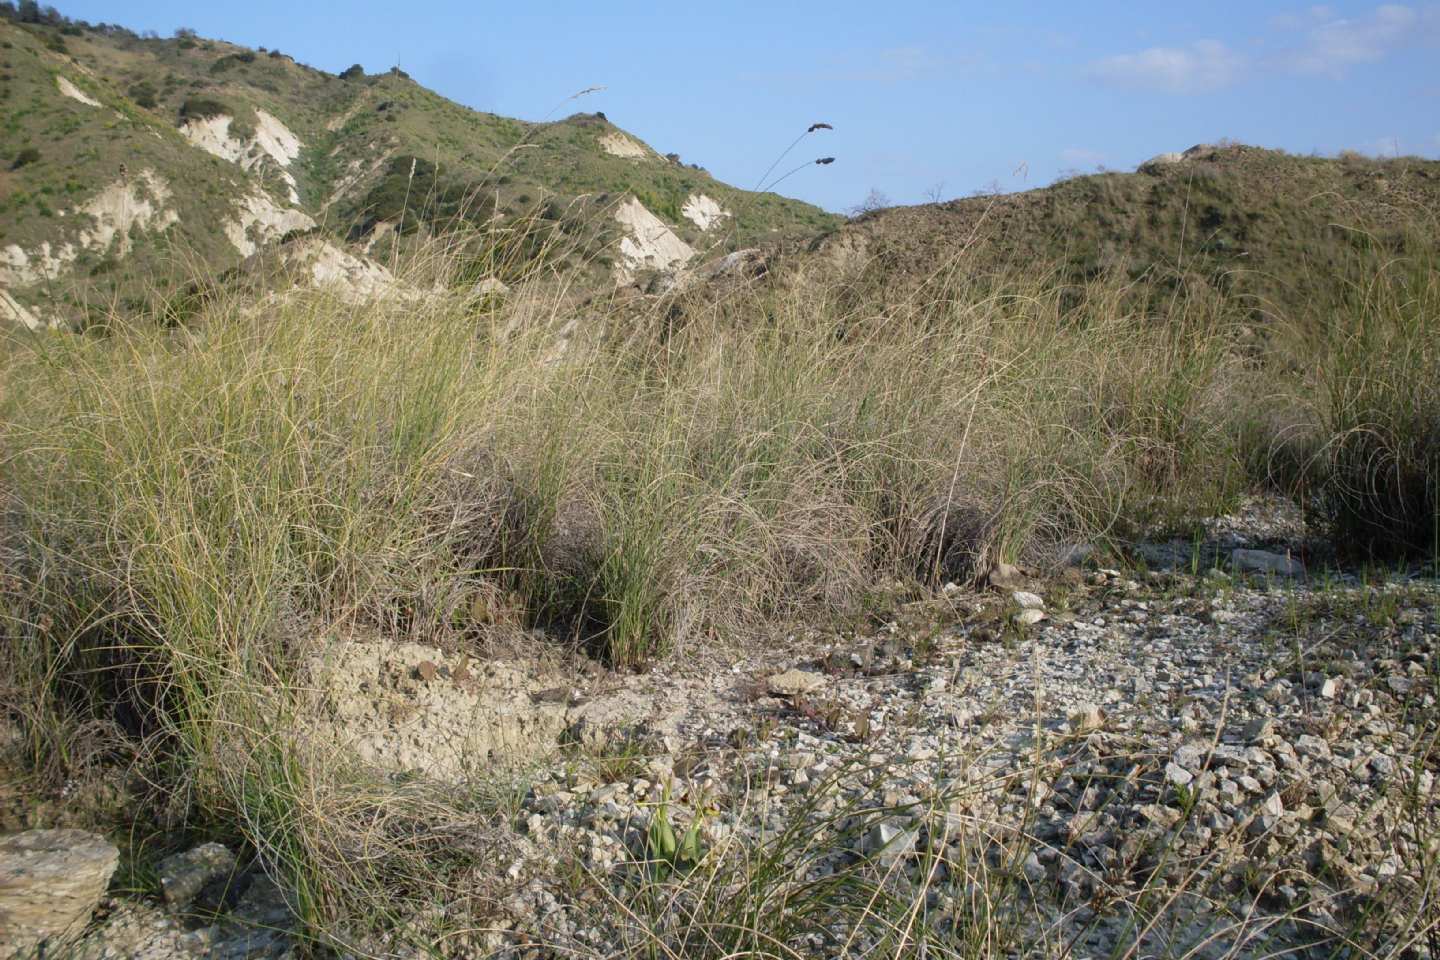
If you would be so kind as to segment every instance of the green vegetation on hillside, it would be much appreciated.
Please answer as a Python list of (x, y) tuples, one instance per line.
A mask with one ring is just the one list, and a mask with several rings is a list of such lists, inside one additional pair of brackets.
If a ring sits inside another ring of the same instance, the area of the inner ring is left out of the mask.
[[(42, 263), (33, 268), (43, 279), (24, 288), (14, 284), (12, 291), (51, 314), (76, 319), (105, 316), (117, 309), (143, 312), (153, 306), (154, 299), (188, 281), (196, 263), (229, 264), (234, 250), (216, 226), (229, 213), (232, 201), (248, 189), (243, 171), (193, 148), (174, 130), (173, 121), (136, 106), (128, 98), (69, 65), (72, 61), (51, 51), (37, 34), (0, 20), (0, 34), (8, 43), (0, 49), (0, 64), (10, 77), (3, 89), (4, 110), (0, 110), (0, 163), (10, 171), (0, 175), (0, 249), (14, 244), (34, 256), (47, 242), (53, 251), (74, 243), (75, 259), (54, 269)], [(133, 228), (102, 249), (80, 245), (79, 235), (98, 226), (92, 217), (75, 213), (105, 189), (130, 184), (139, 194), (149, 191), (143, 173), (157, 174), (170, 196), (156, 205), (175, 214), (176, 221), (161, 229)], [(63, 77), (103, 105), (95, 108), (61, 94), (57, 78)], [(70, 37), (72, 51), (88, 41)]]
[(1440, 241), (1426, 229), (1440, 213), (1440, 163), (1414, 158), (1373, 160), (1352, 156), (1335, 159), (1299, 156), (1239, 145), (1201, 148), (1183, 161), (1155, 166), (1150, 172), (1100, 174), (1078, 177), (1030, 192), (881, 211), (864, 216), (840, 233), (866, 239), (877, 283), (918, 282), (937, 270), (952, 269), (951, 260), (964, 251), (954, 266), (985, 271), (997, 265), (1061, 264), (1061, 280), (1077, 285), (1108, 276), (1131, 284), (1130, 296), (1137, 305), (1158, 309), (1175, 296), (1248, 302), (1254, 319), (1285, 318), (1294, 310), (1312, 309), (1319, 293), (1342, 300), (1345, 291), (1333, 281), (1360, 248), (1378, 244), (1399, 256), (1432, 255)]
[[(412, 216), (404, 230), (473, 227), (493, 218), (514, 220), (551, 206), (566, 211), (569, 229), (586, 234), (588, 255), (570, 265), (589, 268), (591, 281), (609, 281), (616, 233), (608, 200), (632, 193), (699, 250), (718, 244), (680, 215), (690, 193), (703, 193), (744, 217), (725, 239), (746, 244), (781, 237), (806, 238), (838, 221), (810, 205), (768, 194), (754, 197), (714, 180), (702, 171), (653, 155), (643, 160), (612, 156), (601, 149), (600, 138), (618, 130), (598, 115), (579, 115), (554, 123), (529, 123), (465, 108), (421, 87), (400, 70), (370, 75), (351, 67), (340, 77), (305, 66), (276, 51), (261, 52), (182, 31), (168, 40), (38, 12), (30, 17), (0, 7), (1, 165), (14, 174), (0, 181), (0, 248), (14, 243), (26, 251), (73, 242), (82, 226), (64, 214), (122, 176), (149, 168), (170, 185), (179, 222), (161, 235), (135, 230), (136, 250), (86, 251), (74, 269), (55, 270), (46, 284), (16, 284), (19, 298), (44, 312), (82, 324), (98, 320), (115, 303), (143, 313), (169, 288), (182, 287), (201, 264), (218, 273), (235, 265), (240, 255), (222, 230), (241, 198), (258, 188), (286, 207), (289, 193), (275, 160), (250, 156), (245, 170), (204, 153), (176, 132), (182, 124), (228, 114), (230, 140), (248, 144), (261, 125), (260, 112), (276, 119), (304, 145), (284, 172), (294, 178), (300, 207), (336, 238), (361, 239), (382, 222), (398, 224), (402, 208)], [(104, 105), (89, 107), (61, 93), (60, 77)], [(422, 164), (422, 184), (409, 182), (410, 162)]]

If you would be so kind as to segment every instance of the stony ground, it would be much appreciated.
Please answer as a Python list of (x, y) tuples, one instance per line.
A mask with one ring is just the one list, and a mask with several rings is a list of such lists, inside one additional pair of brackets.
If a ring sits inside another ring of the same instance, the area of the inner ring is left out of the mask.
[[(1203, 541), (1144, 545), (1137, 564), (1107, 568), (1078, 550), (1069, 569), (1041, 579), (1002, 569), (988, 588), (892, 605), (846, 633), (800, 633), (731, 663), (693, 661), (635, 677), (570, 678), (555, 689), (547, 671), (505, 667), (507, 697), (533, 702), (524, 730), (557, 732), (567, 744), (514, 776), (514, 801), (500, 811), (503, 855), (488, 922), (447, 940), (441, 951), (464, 955), (612, 955), (656, 946), (658, 956), (720, 955), (735, 948), (737, 918), (783, 930), (793, 955), (840, 955), (1267, 956), (1278, 951), (1433, 958), (1440, 949), (1440, 707), (1440, 583), (1411, 573), (1298, 575), (1308, 545), (1286, 518), (1259, 508), (1215, 524)], [(86, 956), (280, 955), (293, 946), (282, 936), (244, 934), (246, 910), (283, 929), (283, 898), (255, 871), (218, 920), (183, 921), (156, 903), (118, 902), (85, 947)], [(374, 730), (364, 732), (369, 756), (421, 767), (413, 723), (431, 731), (447, 776), (465, 776), (431, 701), (455, 713), (455, 693), (426, 693), (436, 685), (474, 691), (473, 664), (406, 647), (388, 668), (370, 663), (363, 695), (407, 699), (396, 754)]]

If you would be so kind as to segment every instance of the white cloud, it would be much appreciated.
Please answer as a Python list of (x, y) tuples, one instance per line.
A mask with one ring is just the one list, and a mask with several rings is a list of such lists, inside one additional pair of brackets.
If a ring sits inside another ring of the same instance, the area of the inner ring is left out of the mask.
[(1334, 19), (1336, 15), (1333, 7), (1326, 5), (1316, 5), (1298, 13), (1289, 13), (1274, 15), (1270, 20), (1271, 25), (1276, 29), (1291, 30), (1303, 28)]
[(1201, 40), (1186, 45), (1157, 47), (1100, 59), (1090, 64), (1087, 72), (1092, 78), (1115, 86), (1180, 94), (1211, 92), (1234, 84), (1247, 73), (1282, 71), (1302, 74), (1341, 77), (1357, 65), (1378, 62), (1404, 47), (1440, 46), (1440, 4), (1432, 2), (1426, 5), (1382, 4), (1365, 13), (1349, 17), (1339, 15), (1334, 7), (1323, 4), (1269, 18), (1269, 25), (1280, 37), (1254, 37), (1252, 43), (1268, 48), (1270, 53), (1247, 56), (1216, 40)]
[(1336, 17), (1326, 8), (1311, 12), (1330, 15), (1314, 15), (1298, 23), (1281, 25), (1303, 33), (1302, 43), (1282, 57), (1282, 65), (1299, 73), (1341, 76), (1352, 66), (1380, 61), (1393, 51), (1401, 47), (1435, 38), (1440, 32), (1440, 13), (1433, 7), (1420, 9), (1396, 4), (1385, 4), (1364, 16), (1352, 18)]
[(1219, 41), (1201, 40), (1184, 47), (1155, 47), (1135, 53), (1112, 56), (1092, 63), (1089, 72), (1092, 77), (1116, 86), (1155, 90), (1168, 93), (1196, 93), (1216, 90), (1232, 84), (1245, 69), (1245, 59)]

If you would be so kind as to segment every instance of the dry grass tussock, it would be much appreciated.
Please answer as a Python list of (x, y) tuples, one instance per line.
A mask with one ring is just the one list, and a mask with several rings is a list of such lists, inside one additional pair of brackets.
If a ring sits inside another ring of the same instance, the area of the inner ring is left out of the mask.
[[(943, 279), (925, 295), (888, 308), (882, 297), (784, 285), (657, 302), (652, 309), (578, 307), (551, 275), (531, 274), (507, 297), (435, 296), (354, 306), (318, 290), (263, 305), (215, 293), (185, 328), (116, 321), (104, 336), (17, 337), (0, 341), (1, 682), (21, 731), (26, 770), (65, 777), (76, 744), (99, 722), (136, 744), (194, 822), (229, 825), (298, 888), (303, 915), (328, 936), (363, 925), (392, 927), (485, 871), (462, 843), (496, 808), (359, 780), (311, 759), (294, 735), (294, 673), (314, 638), (357, 624), (398, 637), (483, 649), (496, 596), (555, 639), (627, 667), (702, 654), (715, 642), (741, 642), (774, 621), (844, 610), (896, 579), (921, 589), (981, 575), (997, 560), (1043, 561), (1053, 545), (1120, 534), (1219, 508), (1278, 460), (1256, 402), (1299, 411), (1307, 454), (1293, 457), (1292, 483), (1312, 491), (1338, 473), (1350, 483), (1322, 501), (1343, 522), (1356, 458), (1376, 455), (1350, 438), (1413, 428), (1397, 420), (1415, 365), (1434, 371), (1434, 272), (1420, 273), (1421, 293), (1398, 291), (1381, 271), (1365, 314), (1387, 327), (1383, 359), (1360, 340), (1350, 368), (1320, 356), (1330, 393), (1272, 376), (1277, 364), (1238, 347), (1230, 314), (1178, 299), (1164, 318), (1125, 314), (1111, 284), (1061, 291), (1046, 274)], [(1432, 438), (1387, 460), (1434, 456), (1437, 413), (1420, 405), (1418, 428)], [(851, 897), (860, 918), (884, 889), (842, 885), (809, 895)], [(760, 904), (734, 923), (793, 922)], [(1416, 510), (1434, 510), (1433, 469)], [(444, 272), (443, 257), (422, 264), (427, 279)]]

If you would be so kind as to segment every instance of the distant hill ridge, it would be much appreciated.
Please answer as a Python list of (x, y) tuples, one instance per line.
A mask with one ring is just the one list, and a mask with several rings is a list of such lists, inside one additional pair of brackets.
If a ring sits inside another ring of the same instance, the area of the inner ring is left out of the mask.
[(839, 219), (803, 202), (736, 189), (645, 144), (598, 114), (577, 114), (554, 123), (531, 123), (465, 108), (419, 85), (399, 69), (368, 75), (357, 65), (336, 76), (301, 64), (277, 50), (254, 50), (180, 30), (174, 38), (145, 37), (119, 26), (71, 21), (49, 9), (5, 4), (0, 16), (0, 287), (30, 321), (78, 322), (88, 310), (140, 307), (152, 291), (185, 282), (196, 270), (223, 270), (292, 234), (313, 232), (369, 250), (388, 234), (440, 229), (459, 223), (481, 227), (532, 215), (571, 235), (566, 250), (599, 279), (628, 281), (648, 270), (673, 268), (724, 236), (745, 243), (781, 236), (811, 236)]
[(787, 260), (838, 268), (848, 284), (870, 284), (892, 296), (945, 272), (1048, 271), (1069, 285), (1120, 275), (1138, 308), (1159, 307), (1183, 291), (1189, 302), (1249, 302), (1257, 319), (1352, 295), (1349, 267), (1358, 249), (1435, 253), (1440, 212), (1440, 163), (1416, 158), (1306, 157), (1232, 143), (1206, 144), (1155, 157), (1135, 172), (1086, 175), (1020, 193), (874, 211), (848, 221), (796, 200), (734, 188), (619, 129), (602, 113), (577, 113), (553, 123), (531, 123), (468, 109), (425, 89), (398, 69), (368, 75), (358, 64), (334, 75), (301, 64), (279, 51), (247, 48), (181, 31), (171, 38), (146, 37), (114, 25), (80, 23), (32, 5), (0, 6), (0, 321), (77, 326), (109, 310), (141, 310), (185, 287), (197, 275), (220, 274), (288, 239), (306, 238), (294, 253), (312, 279), (383, 289), (393, 245), (459, 225), (473, 233), (514, 234), (524, 242), (518, 256), (486, 270), (525, 270), (539, 256), (604, 286), (661, 277), (738, 246), (809, 246), (810, 253)]
[(1256, 315), (1285, 314), (1302, 301), (1313, 305), (1315, 296), (1342, 297), (1358, 249), (1380, 247), (1394, 254), (1436, 253), (1440, 235), (1440, 162), (1410, 157), (1375, 159), (1352, 155), (1330, 158), (1300, 156), (1240, 144), (1220, 143), (1159, 156), (1132, 172), (1080, 176), (1027, 192), (881, 210), (857, 218), (815, 244), (823, 258), (845, 265), (854, 280), (882, 282), (894, 292), (947, 271), (1052, 270), (1063, 284), (1082, 284), (1106, 275), (1132, 280), (1138, 306), (1158, 306), (1182, 290), (1190, 299), (1249, 297)]

